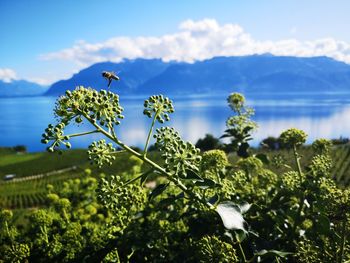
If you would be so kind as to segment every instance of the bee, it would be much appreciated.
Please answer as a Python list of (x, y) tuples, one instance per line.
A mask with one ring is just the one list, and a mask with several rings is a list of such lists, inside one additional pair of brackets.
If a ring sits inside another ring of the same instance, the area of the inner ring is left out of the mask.
[(108, 88), (109, 88), (113, 80), (117, 80), (117, 82), (120, 78), (113, 72), (103, 71), (102, 74), (102, 76), (108, 80)]

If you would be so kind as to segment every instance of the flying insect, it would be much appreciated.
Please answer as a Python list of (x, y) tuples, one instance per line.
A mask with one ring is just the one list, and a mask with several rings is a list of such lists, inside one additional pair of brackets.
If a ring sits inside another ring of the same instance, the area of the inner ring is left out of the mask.
[(109, 88), (113, 80), (117, 80), (117, 82), (120, 78), (113, 72), (103, 71), (102, 74), (102, 76), (108, 80), (108, 88)]

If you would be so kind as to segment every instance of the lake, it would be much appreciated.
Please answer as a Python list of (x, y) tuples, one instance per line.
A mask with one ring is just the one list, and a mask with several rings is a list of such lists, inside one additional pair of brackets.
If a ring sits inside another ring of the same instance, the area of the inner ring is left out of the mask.
[[(297, 94), (273, 95), (269, 94), (252, 96), (248, 94), (247, 104), (255, 109), (256, 113), (254, 118), (260, 126), (251, 145), (257, 146), (261, 140), (269, 136), (277, 136), (284, 130), (291, 127), (304, 129), (309, 135), (308, 143), (319, 137), (329, 138), (350, 137), (350, 94)], [(0, 146), (26, 145), (31, 152), (44, 150), (46, 146), (40, 143), (42, 133), (49, 123), (55, 123), (53, 108), (57, 98), (45, 97), (28, 97), (24, 98), (0, 98)], [(173, 98), (175, 110), (171, 117), (171, 121), (165, 125), (174, 127), (179, 131), (183, 138), (194, 143), (208, 132), (216, 136), (221, 136), (225, 129), (225, 121), (232, 113), (227, 105), (225, 96), (192, 96), (190, 97), (177, 97)], [(128, 144), (142, 147), (145, 141), (151, 120), (142, 114), (144, 98), (136, 97), (121, 97), (120, 102), (124, 109), (125, 118), (116, 130), (119, 137)], [(97, 134), (71, 139), (72, 147), (77, 148), (87, 147), (92, 141), (102, 138)], [(84, 124), (80, 127), (76, 126), (68, 128), (67, 134), (79, 131), (86, 131), (91, 128)]]

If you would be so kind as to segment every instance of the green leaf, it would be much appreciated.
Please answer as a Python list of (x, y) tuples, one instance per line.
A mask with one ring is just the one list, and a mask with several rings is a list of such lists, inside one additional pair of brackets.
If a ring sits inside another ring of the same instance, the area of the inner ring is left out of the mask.
[(169, 197), (161, 200), (158, 204), (159, 206), (166, 207), (174, 203), (176, 199), (173, 195), (172, 197)]
[(252, 130), (253, 130), (253, 127), (252, 126), (248, 126), (243, 129), (243, 133), (247, 133)]
[(197, 181), (196, 180), (195, 185), (203, 189), (212, 188), (217, 186), (216, 182), (210, 179), (205, 178), (201, 181)]
[(141, 178), (140, 179), (140, 185), (144, 185), (143, 184), (151, 173), (153, 172), (153, 169), (151, 169), (142, 174)]
[(250, 147), (248, 143), (242, 143), (239, 147), (238, 152), (237, 150), (237, 155), (240, 157), (246, 158), (250, 156), (249, 155), (248, 151), (249, 147)]
[(325, 235), (329, 234), (331, 229), (330, 226), (330, 221), (328, 217), (324, 215), (321, 214), (315, 218), (314, 226), (317, 232), (321, 234), (325, 234)]
[(185, 175), (180, 176), (180, 178), (185, 179), (196, 181), (203, 181), (203, 178), (198, 175), (195, 171), (188, 169), (187, 170)]
[(174, 203), (175, 203), (175, 201), (179, 199), (184, 198), (184, 193), (182, 192), (176, 195), (172, 195), (164, 199), (163, 199), (159, 202), (159, 206), (163, 206), (165, 207), (170, 205)]
[(185, 196), (184, 192), (179, 193), (177, 196), (176, 194), (176, 199), (184, 198)]
[(266, 165), (268, 165), (270, 162), (269, 158), (266, 154), (258, 153), (260, 154), (256, 154), (255, 157), (259, 159)]
[(218, 202), (220, 198), (219, 198), (218, 194), (214, 194), (211, 198), (208, 199), (208, 202), (213, 205), (214, 205)]
[(160, 184), (155, 188), (153, 190), (150, 194), (149, 196), (149, 200), (153, 199), (154, 198), (164, 192), (167, 187), (168, 187), (169, 183), (167, 184)]
[(235, 231), (235, 235), (236, 239), (239, 243), (242, 243), (247, 237), (247, 232), (239, 230), (237, 231)]

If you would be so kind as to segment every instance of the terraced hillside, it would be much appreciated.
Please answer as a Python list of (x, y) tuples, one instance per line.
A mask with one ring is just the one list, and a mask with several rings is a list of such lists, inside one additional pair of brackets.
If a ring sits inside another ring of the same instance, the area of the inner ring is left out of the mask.
[[(88, 168), (97, 177), (100, 173), (115, 174), (127, 171), (131, 171), (136, 161), (130, 159), (128, 154), (120, 154), (117, 161), (110, 167), (106, 167), (102, 169), (92, 166), (88, 163), (85, 150), (72, 150), (66, 152), (61, 156), (45, 153), (38, 153), (18, 155), (14, 153), (4, 152), (0, 152), (0, 176), (10, 173), (18, 174), (15, 180), (7, 181), (0, 179), (0, 208), (21, 209), (41, 206), (45, 206), (45, 198), (49, 191), (47, 187), (48, 184), (54, 185), (55, 189), (60, 189), (65, 181), (69, 179), (76, 179), (84, 175), (84, 170)], [(350, 186), (350, 145), (334, 146), (332, 152), (334, 166), (333, 171), (333, 176), (340, 185), (346, 186)], [(271, 159), (275, 156), (282, 156), (290, 166), (294, 166), (291, 151), (284, 150), (282, 151), (273, 151), (265, 152)], [(303, 158), (303, 165), (305, 165), (312, 156), (312, 149), (309, 147), (305, 147), (299, 150)], [(152, 153), (154, 159), (160, 159), (156, 153)], [(282, 170), (276, 171), (282, 173), (287, 170)]]
[[(101, 169), (91, 165), (87, 159), (86, 150), (74, 150), (66, 151), (61, 155), (46, 153), (38, 153), (18, 154), (14, 152), (0, 150), (0, 208), (20, 209), (44, 206), (46, 201), (46, 196), (49, 192), (48, 185), (52, 185), (57, 190), (61, 189), (65, 181), (72, 179), (77, 179), (83, 176), (87, 170), (97, 177), (102, 173), (109, 174), (118, 174), (126, 171), (133, 172), (133, 168), (136, 164), (140, 164), (137, 160), (130, 158), (129, 154), (122, 153), (117, 156), (117, 160), (112, 166), (108, 166)], [(6, 174), (16, 174), (13, 180), (5, 180)]]
[(339, 146), (333, 150), (333, 159), (334, 165), (333, 172), (333, 176), (339, 184), (346, 186), (350, 186), (350, 147), (349, 145), (345, 145), (343, 146)]

